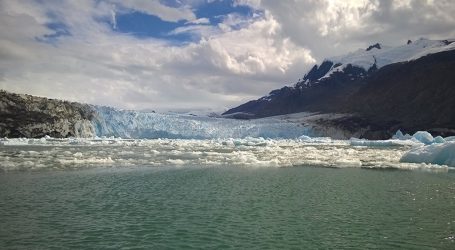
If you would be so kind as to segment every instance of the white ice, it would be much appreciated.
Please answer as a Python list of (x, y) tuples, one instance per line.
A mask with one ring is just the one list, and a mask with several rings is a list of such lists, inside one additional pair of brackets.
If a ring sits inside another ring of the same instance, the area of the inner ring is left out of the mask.
[(95, 107), (97, 112), (96, 119), (92, 122), (97, 136), (111, 136), (125, 138), (143, 138), (153, 139), (157, 138), (186, 139), (203, 139), (226, 138), (265, 137), (266, 138), (295, 138), (304, 134), (311, 134), (311, 127), (306, 127), (299, 123), (289, 122), (282, 119), (269, 118), (250, 120), (240, 120), (221, 118), (184, 115), (129, 111), (121, 110), (105, 107)]
[(261, 167), (319, 167), (342, 168), (384, 168), (407, 169), (420, 169), (436, 171), (448, 171), (448, 166), (419, 163), (399, 162), (403, 155), (415, 146), (404, 143), (391, 146), (353, 146), (349, 140), (336, 140), (328, 138), (312, 138), (304, 136), (294, 139), (269, 139), (248, 137), (244, 138), (208, 139), (198, 140), (190, 139), (121, 139), (112, 137), (67, 139), (44, 138), (40, 139), (0, 139), (0, 171), (52, 169), (75, 169), (91, 167), (158, 167), (169, 166), (190, 167), (194, 166), (203, 167), (221, 166), (254, 168)]
[(412, 136), (408, 134), (404, 135), (403, 134), (399, 129), (394, 136), (393, 135), (392, 139), (402, 140), (400, 141), (410, 140), (417, 143), (422, 143), (426, 145), (428, 145), (436, 143), (443, 143), (447, 141), (451, 141), (453, 137), (450, 137), (444, 138), (440, 136), (434, 137), (428, 132), (426, 131), (418, 131), (412, 135)]
[(431, 164), (446, 165), (451, 167), (455, 167), (455, 142), (451, 142), (437, 143), (416, 148), (413, 149), (403, 155), (400, 160), (401, 162), (416, 163), (426, 163)]
[(434, 137), (426, 131), (420, 131), (411, 136), (398, 132), (392, 139), (379, 141), (359, 139), (337, 140), (336, 136), (341, 136), (338, 131), (322, 131), (332, 137), (317, 137), (316, 129), (310, 121), (319, 117), (318, 114), (304, 113), (246, 121), (229, 119), (123, 111), (107, 108), (99, 108), (99, 115), (93, 125), (98, 136), (93, 138), (68, 138), (62, 139), (47, 137), (36, 139), (19, 138), (15, 139), (0, 138), (0, 171), (21, 170), (81, 168), (85, 167), (162, 166), (216, 166), (269, 167), (313, 166), (342, 168), (346, 167), (447, 170), (449, 166), (455, 166), (455, 137)]

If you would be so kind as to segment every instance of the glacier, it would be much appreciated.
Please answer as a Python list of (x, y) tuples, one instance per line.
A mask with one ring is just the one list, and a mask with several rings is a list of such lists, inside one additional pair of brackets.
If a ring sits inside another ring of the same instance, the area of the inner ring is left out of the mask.
[(99, 107), (94, 107), (96, 110), (96, 115), (92, 120), (93, 128), (97, 136), (148, 139), (166, 138), (171, 139), (199, 139), (232, 138), (259, 137), (268, 138), (295, 138), (302, 135), (315, 135), (311, 127), (297, 123), (275, 118), (267, 118), (252, 120), (239, 120), (213, 117), (172, 114), (167, 114), (121, 110), (109, 107)]
[(309, 113), (304, 113), (250, 120), (238, 120), (212, 117), (120, 110), (107, 107), (94, 107), (96, 112), (91, 122), (92, 127), (86, 137), (66, 138), (54, 138), (47, 136), (38, 139), (22, 138), (0, 138), (0, 171), (67, 169), (77, 169), (91, 167), (126, 167), (199, 166), (276, 167), (292, 167), (301, 166), (343, 168), (391, 168), (395, 169), (445, 171), (455, 167), (455, 137), (434, 137), (426, 131), (419, 131), (412, 135), (404, 134), (399, 130), (390, 140), (342, 139), (339, 131), (319, 129), (309, 122), (321, 115)]

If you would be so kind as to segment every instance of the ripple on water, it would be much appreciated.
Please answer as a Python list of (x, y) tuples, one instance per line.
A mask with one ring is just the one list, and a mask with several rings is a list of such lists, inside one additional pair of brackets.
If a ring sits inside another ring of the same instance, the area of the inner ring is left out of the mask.
[(328, 249), (341, 248), (426, 248), (453, 249), (455, 228), (455, 197), (453, 191), (455, 187), (455, 177), (453, 172), (438, 174), (414, 171), (370, 171), (359, 169), (293, 168), (255, 168), (203, 167), (181, 168), (170, 167), (160, 168), (135, 167), (131, 168), (103, 168), (72, 171), (16, 172), (0, 175), (0, 249), (81, 248), (190, 248), (319, 248)]

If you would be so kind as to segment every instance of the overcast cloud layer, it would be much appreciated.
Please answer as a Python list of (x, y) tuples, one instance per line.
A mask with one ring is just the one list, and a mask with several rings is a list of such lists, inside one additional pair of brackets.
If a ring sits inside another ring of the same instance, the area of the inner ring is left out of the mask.
[[(221, 22), (212, 25), (208, 18), (200, 18), (195, 12), (206, 3), (196, 0), (166, 2), (139, 0), (90, 0), (66, 1), (0, 0), (0, 88), (15, 92), (130, 109), (148, 109), (165, 110), (211, 108), (215, 110), (222, 110), (263, 95), (273, 89), (291, 84), (303, 76), (310, 67), (327, 57), (342, 54), (378, 42), (390, 45), (403, 44), (409, 39), (424, 37), (432, 39), (455, 38), (455, 3), (450, 0), (403, 0), (399, 1), (335, 0), (280, 1), (272, 0), (237, 0), (232, 4), (249, 6), (253, 11), (249, 16), (233, 13), (221, 17)], [(192, 40), (179, 43), (165, 39), (136, 36), (116, 31), (118, 15), (133, 12), (140, 12), (157, 17), (164, 21), (186, 23), (171, 31), (170, 35), (190, 35)]]

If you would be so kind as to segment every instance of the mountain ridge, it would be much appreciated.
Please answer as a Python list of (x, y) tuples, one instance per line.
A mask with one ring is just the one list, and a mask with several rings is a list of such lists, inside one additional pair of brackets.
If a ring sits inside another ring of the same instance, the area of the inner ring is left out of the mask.
[[(390, 137), (396, 130), (401, 129), (410, 133), (420, 130), (426, 130), (453, 135), (455, 126), (455, 118), (450, 110), (455, 109), (455, 103), (451, 97), (455, 96), (455, 48), (454, 40), (445, 40), (435, 41), (422, 39), (412, 43), (397, 48), (401, 50), (405, 48), (405, 52), (399, 54), (396, 49), (380, 45), (370, 46), (367, 50), (352, 52), (343, 57), (336, 57), (332, 60), (325, 60), (319, 65), (315, 65), (303, 78), (292, 87), (286, 86), (280, 89), (271, 91), (269, 95), (253, 100), (227, 111), (223, 115), (238, 118), (257, 118), (301, 112), (344, 113), (350, 114), (349, 120), (341, 120), (335, 125), (333, 120), (327, 122), (335, 126), (347, 126), (354, 130), (363, 128), (367, 131), (376, 131), (381, 133), (374, 135), (365, 134), (366, 137), (381, 138)], [(413, 46), (419, 50), (406, 48), (406, 46)], [(395, 63), (384, 64), (387, 60)], [(407, 60), (395, 62), (404, 58)], [(420, 114), (414, 110), (421, 110)], [(403, 98), (398, 93), (402, 94)]]

